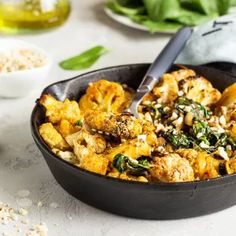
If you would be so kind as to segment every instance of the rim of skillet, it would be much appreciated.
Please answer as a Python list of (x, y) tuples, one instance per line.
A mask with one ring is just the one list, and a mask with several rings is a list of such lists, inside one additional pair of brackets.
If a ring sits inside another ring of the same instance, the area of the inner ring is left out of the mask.
[[(236, 183), (236, 173), (222, 176), (215, 178), (204, 180), (199, 180), (183, 182), (175, 182), (171, 183), (167, 182), (143, 182), (123, 180), (118, 178), (111, 177), (92, 172), (84, 169), (73, 164), (68, 162), (54, 154), (48, 146), (43, 140), (38, 131), (38, 127), (35, 120), (36, 111), (41, 107), (38, 103), (38, 98), (31, 114), (31, 132), (35, 142), (52, 158), (61, 162), (61, 164), (80, 172), (96, 177), (101, 178), (107, 181), (116, 182), (123, 184), (136, 186), (142, 188), (146, 188), (153, 189), (158, 188), (159, 190), (163, 189), (164, 190), (173, 190), (184, 191), (188, 190), (192, 191), (193, 189), (200, 188), (214, 188), (220, 185), (227, 185)], [(80, 79), (85, 76), (91, 75), (103, 71), (110, 71), (114, 69), (128, 67), (132, 67), (150, 65), (150, 63), (135, 63), (133, 64), (127, 64), (115, 66), (107, 67), (87, 72), (71, 78), (53, 83), (44, 88), (41, 93), (40, 97), (44, 94), (46, 90), (55, 85), (70, 82), (68, 81)], [(216, 71), (220, 74), (227, 74), (227, 76), (235, 77), (233, 75), (224, 72), (217, 69), (205, 66), (195, 66), (201, 68), (205, 68)], [(180, 64), (174, 64), (174, 66), (178, 66)], [(191, 65), (183, 65), (186, 66), (193, 66)]]

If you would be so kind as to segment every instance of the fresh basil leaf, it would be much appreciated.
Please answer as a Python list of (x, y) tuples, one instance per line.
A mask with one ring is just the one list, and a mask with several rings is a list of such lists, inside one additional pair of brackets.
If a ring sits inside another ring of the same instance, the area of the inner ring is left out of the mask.
[(60, 67), (61, 67), (66, 70), (80, 70), (89, 68), (103, 55), (109, 51), (104, 47), (102, 46), (97, 46), (83, 52), (80, 54), (71, 58), (65, 60), (59, 63)]
[(191, 140), (187, 135), (183, 133), (175, 134), (172, 132), (175, 130), (170, 130), (172, 131), (168, 131), (164, 133), (164, 138), (166, 138), (174, 147), (175, 148), (187, 148), (191, 147), (192, 142), (191, 141)]

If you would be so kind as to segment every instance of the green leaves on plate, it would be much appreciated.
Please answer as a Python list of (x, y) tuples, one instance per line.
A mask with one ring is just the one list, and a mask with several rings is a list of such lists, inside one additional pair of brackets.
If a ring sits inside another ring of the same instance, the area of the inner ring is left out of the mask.
[(108, 0), (106, 7), (116, 13), (124, 15), (131, 19), (133, 21), (142, 25), (146, 26), (150, 32), (158, 32), (175, 31), (185, 25), (190, 26), (195, 26), (217, 17), (228, 13), (229, 8), (236, 5), (236, 0), (141, 0)]
[(80, 54), (71, 58), (65, 60), (59, 63), (60, 67), (61, 67), (66, 70), (80, 70), (89, 68), (103, 55), (109, 51), (104, 47), (102, 46), (97, 46), (83, 52)]

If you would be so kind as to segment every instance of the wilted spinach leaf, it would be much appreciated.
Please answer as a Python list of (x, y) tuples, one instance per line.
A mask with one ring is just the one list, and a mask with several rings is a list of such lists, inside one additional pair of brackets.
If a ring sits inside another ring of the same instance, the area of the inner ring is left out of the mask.
[(190, 137), (189, 138), (186, 134), (182, 133), (174, 134), (174, 132), (172, 131), (168, 131), (166, 132), (165, 132), (163, 136), (176, 148), (190, 148), (192, 144)]
[(136, 160), (133, 159), (122, 154), (118, 154), (114, 157), (113, 162), (113, 166), (121, 173), (125, 172), (126, 171), (131, 174), (136, 175), (141, 175), (150, 168), (149, 162), (147, 158), (145, 157), (141, 157)]

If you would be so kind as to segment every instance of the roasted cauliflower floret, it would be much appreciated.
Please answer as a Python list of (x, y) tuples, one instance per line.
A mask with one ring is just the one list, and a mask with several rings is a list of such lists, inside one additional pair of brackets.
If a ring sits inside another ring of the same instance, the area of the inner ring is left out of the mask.
[(66, 161), (73, 164), (78, 164), (76, 157), (74, 153), (70, 151), (62, 151), (56, 148), (54, 148), (52, 149), (53, 153), (54, 153), (61, 158)]
[(184, 158), (182, 158), (177, 154), (168, 154), (160, 158), (156, 158), (152, 168), (150, 170), (150, 174), (152, 179), (159, 181), (168, 182), (178, 182), (193, 181), (194, 179), (194, 172), (188, 160)]
[(102, 153), (106, 148), (106, 142), (104, 138), (101, 135), (97, 134), (93, 135), (86, 131), (87, 130), (82, 129), (82, 130), (76, 133), (70, 135), (66, 137), (66, 140), (70, 146), (74, 148), (75, 153), (79, 159), (84, 156), (88, 154), (96, 153), (97, 154)]
[(198, 152), (198, 155), (196, 159), (195, 166), (194, 164), (195, 170), (195, 176), (200, 179), (202, 180), (206, 179), (219, 177), (219, 165), (221, 161), (215, 159), (210, 155), (205, 152)]
[(45, 123), (40, 126), (39, 131), (40, 134), (44, 140), (49, 146), (52, 150), (52, 148), (57, 148), (61, 150), (67, 150), (70, 148), (66, 141), (63, 138), (59, 132), (55, 129), (51, 123)]
[(74, 124), (79, 120), (81, 119), (81, 115), (78, 103), (75, 101), (70, 101), (69, 99), (65, 99), (65, 101), (63, 102), (57, 100), (53, 97), (50, 95), (45, 94), (40, 98), (39, 103), (45, 107), (46, 109), (46, 116), (50, 122), (54, 124), (58, 123), (62, 120), (66, 120), (73, 124)]
[(95, 111), (90, 111), (85, 114), (84, 121), (85, 126), (88, 130), (102, 132), (106, 134), (111, 135), (115, 137), (119, 137), (122, 139), (131, 139), (136, 137), (140, 134), (141, 134), (143, 129), (142, 126), (143, 123), (142, 120), (137, 119), (129, 113), (125, 113), (117, 115), (110, 113)]
[(107, 168), (109, 163), (108, 159), (98, 154), (101, 153), (105, 150), (106, 146), (106, 142), (104, 138), (100, 135), (97, 134), (93, 135), (88, 132), (87, 131), (82, 129), (78, 132), (70, 135), (66, 137), (66, 139), (69, 144), (73, 149), (80, 167), (87, 170), (104, 175), (106, 174)]
[(159, 84), (156, 85), (153, 90), (153, 94), (158, 98), (160, 98), (162, 103), (166, 103), (167, 104), (173, 102), (178, 96), (178, 84), (173, 75), (169, 74), (164, 74)]
[(108, 159), (107, 159), (101, 155), (93, 154), (92, 155), (88, 155), (83, 157), (80, 161), (79, 167), (80, 166), (82, 168), (87, 170), (93, 172), (103, 175), (105, 175), (107, 171), (109, 162)]
[(113, 113), (121, 112), (126, 108), (127, 108), (132, 98), (132, 93), (125, 91), (121, 85), (117, 83), (104, 80), (100, 80), (98, 81), (90, 84), (86, 91), (86, 94), (80, 99), (79, 104), (80, 108), (82, 112), (86, 112), (88, 110), (92, 110), (108, 112), (115, 112)]
[(180, 90), (183, 91), (183, 95), (187, 98), (199, 103), (200, 103), (205, 106), (210, 106), (217, 103), (221, 97), (221, 93), (216, 89), (214, 88), (210, 82), (203, 77), (199, 76), (193, 76), (180, 81), (179, 84)]
[[(145, 97), (143, 101), (150, 100), (154, 100), (154, 97), (160, 99), (162, 103), (168, 104), (173, 102), (178, 96), (183, 96), (183, 95), (187, 98), (206, 106), (210, 106), (218, 102), (221, 96), (221, 94), (218, 90), (214, 88), (210, 82), (201, 76), (197, 76), (193, 70), (186, 69), (182, 69), (171, 73), (164, 74), (160, 82), (155, 86), (153, 90), (150, 94)], [(151, 96), (152, 93), (155, 97)]]
[(181, 149), (177, 149), (176, 152), (178, 154), (182, 157), (186, 159), (190, 162), (190, 163), (193, 168), (196, 161), (198, 155), (198, 151), (197, 151), (193, 149), (189, 149), (179, 148)]
[(81, 128), (81, 127), (74, 125), (73, 125), (67, 120), (61, 120), (59, 124), (56, 127), (56, 128), (58, 131), (63, 137), (64, 138), (69, 135), (79, 131)]
[(191, 77), (195, 77), (196, 75), (195, 71), (192, 70), (187, 68), (183, 68), (185, 69), (180, 69), (176, 71), (171, 72), (171, 75), (174, 76), (175, 80), (178, 82), (182, 80), (184, 80)]
[(187, 159), (190, 163), (194, 170), (195, 178), (198, 179), (202, 180), (211, 178), (215, 178), (219, 176), (219, 165), (224, 161), (222, 160), (218, 160), (214, 158), (210, 155), (205, 152), (201, 151), (197, 151), (193, 149), (180, 149), (176, 151), (180, 156)]

